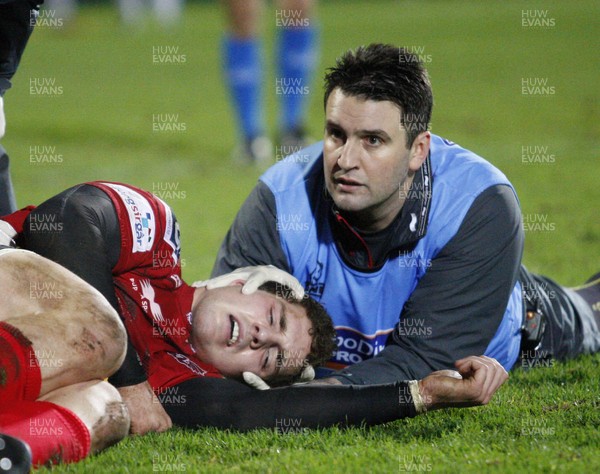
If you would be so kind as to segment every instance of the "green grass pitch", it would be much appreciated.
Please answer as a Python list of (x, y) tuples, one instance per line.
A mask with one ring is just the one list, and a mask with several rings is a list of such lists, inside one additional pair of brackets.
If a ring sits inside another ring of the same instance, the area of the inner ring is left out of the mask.
[[(505, 172), (519, 193), (527, 230), (524, 264), (567, 285), (577, 285), (600, 268), (600, 183), (596, 1), (390, 1), (327, 0), (319, 3), (322, 49), (316, 82), (310, 86), (309, 131), (316, 138), (322, 134), (321, 76), (343, 50), (377, 40), (407, 46), (422, 55), (430, 72), (436, 100), (431, 130), (480, 154)], [(4, 104), (9, 128), (2, 143), (9, 152), (19, 205), (37, 203), (71, 185), (97, 179), (124, 181), (162, 194), (178, 215), (182, 230), (184, 277), (190, 281), (208, 276), (220, 242), (238, 208), (258, 178), (260, 171), (231, 163), (230, 153), (236, 142), (234, 120), (221, 77), (219, 51), (223, 25), (217, 3), (189, 4), (182, 29), (168, 33), (149, 23), (138, 30), (120, 27), (115, 9), (108, 6), (85, 6), (74, 24), (58, 29), (43, 25), (34, 34)], [(306, 431), (292, 436), (265, 430), (247, 434), (202, 430), (193, 433), (176, 429), (164, 434), (132, 438), (77, 465), (57, 467), (53, 472), (468, 472), (600, 472), (599, 397), (600, 356), (589, 356), (564, 364), (552, 364), (529, 371), (516, 370), (488, 407), (440, 412), (371, 429)], [(266, 96), (270, 133), (276, 134), (277, 106), (273, 60), (266, 61)], [(276, 25), (273, 5), (265, 16), (266, 48), (271, 52)], [(155, 63), (152, 49), (162, 47), (179, 56), (179, 64)], [(156, 114), (170, 115), (179, 131), (153, 130)], [(41, 83), (55, 88), (43, 91)]]

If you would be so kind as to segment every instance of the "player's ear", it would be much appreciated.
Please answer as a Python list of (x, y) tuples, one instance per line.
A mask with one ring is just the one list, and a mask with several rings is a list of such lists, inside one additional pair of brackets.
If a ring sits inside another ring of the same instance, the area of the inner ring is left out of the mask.
[(419, 134), (414, 140), (410, 150), (409, 157), (409, 169), (415, 173), (422, 165), (428, 156), (430, 147), (431, 135), (429, 131), (426, 131)]

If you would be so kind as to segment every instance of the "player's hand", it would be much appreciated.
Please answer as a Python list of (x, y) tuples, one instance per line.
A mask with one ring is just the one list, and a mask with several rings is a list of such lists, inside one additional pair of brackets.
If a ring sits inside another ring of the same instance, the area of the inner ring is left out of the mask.
[[(271, 387), (259, 376), (251, 372), (243, 372), (243, 378), (246, 383), (252, 387), (259, 390), (269, 390)], [(310, 364), (303, 369), (303, 370), (299, 377), (298, 381), (293, 385), (305, 383), (313, 380), (315, 376), (314, 368)]]
[(495, 359), (484, 356), (470, 356), (455, 362), (455, 367), (462, 378), (457, 378), (455, 371), (442, 371), (434, 372), (419, 382), (419, 390), (427, 411), (446, 407), (465, 407), (483, 405), (487, 404), (495, 392), (508, 378), (506, 370)]
[(170, 418), (160, 403), (149, 383), (147, 381), (136, 385), (118, 388), (122, 398), (128, 409), (131, 421), (130, 433), (140, 435), (150, 432), (161, 432), (171, 428), (172, 423)]
[(264, 283), (270, 281), (274, 281), (291, 289), (294, 296), (297, 300), (301, 300), (304, 296), (304, 289), (298, 280), (290, 274), (271, 265), (265, 265), (263, 266), (252, 266), (240, 268), (230, 273), (204, 281), (197, 281), (192, 284), (193, 287), (205, 287), (209, 290), (216, 288), (227, 286), (237, 281), (246, 281), (241, 292), (247, 295), (253, 293)]

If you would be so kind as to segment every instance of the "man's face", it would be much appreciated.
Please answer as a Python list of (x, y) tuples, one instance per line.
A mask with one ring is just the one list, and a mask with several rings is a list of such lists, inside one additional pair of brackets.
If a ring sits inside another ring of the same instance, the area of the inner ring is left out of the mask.
[(326, 186), (336, 205), (341, 211), (355, 218), (355, 223), (366, 230), (380, 230), (390, 224), (399, 212), (404, 202), (400, 191), (403, 185), (410, 185), (414, 172), (422, 165), (423, 153), (428, 154), (429, 134), (425, 132), (427, 149), (423, 149), (418, 138), (410, 149), (406, 148), (406, 131), (401, 126), (401, 112), (398, 106), (390, 101), (372, 101), (346, 95), (339, 89), (335, 89), (329, 96), (326, 106), (326, 121), (324, 139), (324, 170)]
[(258, 291), (250, 295), (242, 295), (241, 286), (237, 285), (205, 291), (194, 306), (193, 331), (193, 345), (202, 361), (215, 366), (225, 377), (240, 378), (243, 371), (252, 372), (267, 380), (287, 375), (295, 375), (300, 372), (310, 351), (312, 336), (308, 333), (313, 326), (301, 305), (292, 304), (265, 291)]

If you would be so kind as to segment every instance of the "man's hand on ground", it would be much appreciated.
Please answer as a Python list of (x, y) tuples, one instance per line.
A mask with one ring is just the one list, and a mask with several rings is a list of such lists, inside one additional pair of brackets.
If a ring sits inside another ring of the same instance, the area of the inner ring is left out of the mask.
[(172, 426), (172, 422), (147, 381), (136, 385), (117, 388), (129, 412), (131, 423), (130, 433), (140, 435), (150, 432), (161, 432), (167, 430)]
[(463, 378), (458, 378), (447, 371), (434, 372), (419, 382), (419, 392), (427, 410), (431, 410), (449, 407), (465, 407), (483, 405), (487, 404), (498, 388), (508, 379), (508, 375), (504, 368), (495, 359), (484, 356), (471, 356), (460, 360), (455, 363), (458, 372)]
[(262, 266), (253, 266), (240, 268), (230, 273), (204, 281), (197, 281), (192, 284), (193, 287), (205, 287), (209, 290), (216, 288), (227, 286), (237, 281), (244, 281), (245, 283), (242, 289), (243, 294), (249, 294), (253, 293), (264, 283), (270, 281), (274, 281), (291, 289), (295, 298), (300, 301), (304, 296), (304, 289), (298, 280), (290, 274), (271, 265), (266, 265)]

